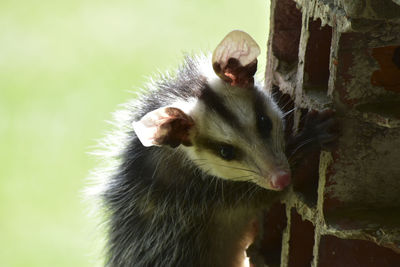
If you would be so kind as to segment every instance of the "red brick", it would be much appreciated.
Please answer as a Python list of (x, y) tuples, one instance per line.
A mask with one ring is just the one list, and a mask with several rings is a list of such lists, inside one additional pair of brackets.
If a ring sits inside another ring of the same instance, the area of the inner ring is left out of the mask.
[(305, 57), (305, 69), (304, 88), (316, 89), (327, 91), (328, 83), (330, 72), (329, 73), (330, 52), (332, 36), (332, 28), (327, 25), (323, 27), (321, 25), (321, 20), (319, 19), (316, 20), (310, 19), (309, 24), (309, 30), (310, 36), (308, 40), (307, 45)]
[(296, 3), (292, 0), (280, 0), (276, 2), (276, 7), (274, 11), (274, 32), (272, 48), (273, 53), (278, 59), (291, 63), (297, 61), (298, 57), (299, 45), (301, 29), (302, 17), (301, 13), (296, 7)]
[(313, 258), (314, 234), (315, 229), (312, 223), (307, 220), (303, 221), (301, 216), (293, 208), (291, 211), (291, 225), (290, 230), (289, 253), (289, 267), (299, 267), (310, 266)]
[(372, 55), (377, 61), (379, 63), (380, 69), (372, 73), (371, 79), (371, 83), (376, 86), (384, 86), (385, 90), (392, 91), (400, 93), (400, 46), (389, 46), (385, 47), (372, 48)]
[(264, 231), (263, 239), (261, 243), (261, 252), (264, 257), (265, 264), (273, 266), (280, 266), (281, 255), (282, 239), (283, 232), (286, 227), (287, 223), (286, 213), (285, 208), (285, 204), (277, 203), (271, 207), (268, 212), (264, 218), (264, 223), (263, 227)]
[(376, 267), (389, 267), (400, 266), (400, 255), (387, 248), (381, 247), (374, 243), (368, 241), (360, 240), (341, 239), (333, 236), (322, 236), (321, 238), (319, 250), (319, 267)]

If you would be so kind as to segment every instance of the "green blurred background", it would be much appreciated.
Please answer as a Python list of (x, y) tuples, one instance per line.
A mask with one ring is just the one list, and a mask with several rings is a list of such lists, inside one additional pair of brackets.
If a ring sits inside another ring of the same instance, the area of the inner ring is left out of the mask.
[(177, 66), (182, 59), (182, 52), (206, 51), (213, 48), (231, 29), (242, 29), (251, 34), (263, 49), (259, 73), (263, 74), (267, 36), (268, 0), (243, 1), (239, 0), (196, 0), (113, 1), (97, 0), (23, 1), (1, 0), (0, 5), (0, 266), (101, 266), (100, 249), (102, 245), (97, 236), (96, 221), (88, 216), (88, 204), (83, 201), (83, 192), (90, 169), (96, 166), (96, 159), (88, 154), (107, 130), (111, 128), (106, 121), (112, 119), (111, 112), (132, 96), (130, 92), (141, 86), (152, 73)]

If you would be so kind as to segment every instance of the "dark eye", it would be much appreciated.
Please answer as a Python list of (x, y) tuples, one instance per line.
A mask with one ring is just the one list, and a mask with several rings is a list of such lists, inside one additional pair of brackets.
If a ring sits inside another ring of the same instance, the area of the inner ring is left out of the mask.
[(219, 153), (221, 157), (222, 158), (228, 161), (233, 160), (235, 157), (235, 150), (233, 146), (229, 145), (221, 145), (219, 149)]
[(262, 137), (266, 138), (269, 137), (272, 127), (272, 123), (269, 117), (268, 117), (264, 115), (260, 115), (258, 118), (257, 122), (257, 126), (258, 130)]

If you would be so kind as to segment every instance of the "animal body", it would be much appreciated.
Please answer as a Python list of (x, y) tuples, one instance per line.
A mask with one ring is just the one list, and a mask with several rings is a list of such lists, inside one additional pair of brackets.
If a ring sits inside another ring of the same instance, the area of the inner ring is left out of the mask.
[[(107, 245), (106, 266), (247, 266), (246, 250), (256, 237), (258, 229), (257, 223), (262, 211), (279, 196), (279, 192), (290, 184), (291, 174), (286, 154), (283, 115), (268, 93), (253, 78), (257, 66), (258, 46), (248, 34), (240, 31), (233, 31), (219, 44), (212, 56), (187, 57), (184, 63), (174, 76), (164, 76), (149, 85), (148, 90), (139, 98), (128, 104), (125, 118), (119, 131), (123, 133), (115, 159), (117, 163), (103, 183), (101, 194), (107, 217)], [(296, 140), (300, 143), (310, 137), (299, 134), (291, 139), (292, 148)], [(329, 115), (319, 121), (331, 126)], [(326, 135), (322, 140), (331, 141), (333, 136)]]

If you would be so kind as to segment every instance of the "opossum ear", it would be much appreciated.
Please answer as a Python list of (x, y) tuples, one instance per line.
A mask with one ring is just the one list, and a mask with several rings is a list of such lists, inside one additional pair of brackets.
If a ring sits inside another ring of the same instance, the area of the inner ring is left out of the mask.
[(138, 138), (144, 146), (148, 147), (151, 146), (156, 146), (169, 145), (172, 147), (176, 147), (182, 144), (186, 146), (190, 146), (191, 142), (189, 138), (189, 130), (194, 126), (194, 122), (192, 118), (181, 110), (177, 108), (169, 107), (163, 107), (148, 113), (140, 120), (133, 123), (134, 130)]
[(237, 86), (247, 88), (251, 88), (254, 84), (254, 75), (257, 69), (257, 58), (260, 53), (260, 48), (252, 37), (243, 31), (234, 30), (225, 37), (213, 52), (212, 61), (214, 71), (219, 77), (233, 86)]

